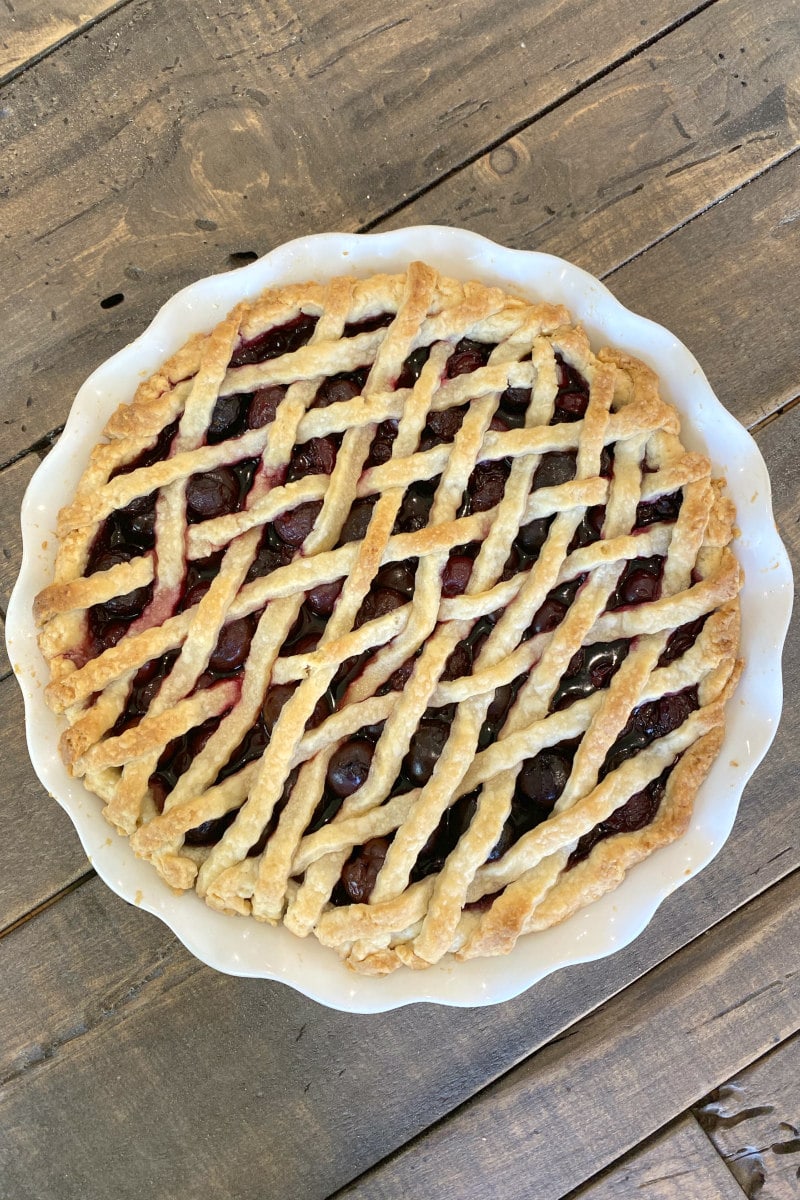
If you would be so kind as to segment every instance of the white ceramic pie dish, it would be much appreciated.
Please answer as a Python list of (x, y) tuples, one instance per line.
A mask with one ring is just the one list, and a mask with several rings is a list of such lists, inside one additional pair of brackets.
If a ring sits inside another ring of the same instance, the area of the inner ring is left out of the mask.
[[(743, 789), (774, 737), (782, 706), (781, 652), (790, 617), (793, 589), (791, 568), (773, 521), (769, 477), (755, 442), (715, 397), (695, 358), (670, 332), (624, 308), (598, 280), (573, 265), (549, 255), (507, 249), (468, 231), (426, 226), (373, 235), (325, 234), (292, 241), (244, 268), (198, 281), (171, 298), (140, 337), (97, 369), (80, 389), (60, 440), (33, 477), (22, 505), (23, 563), (7, 613), (7, 649), (25, 699), (27, 740), (33, 765), (43, 785), (70, 815), (94, 869), (117, 894), (163, 919), (192, 953), (214, 968), (235, 975), (278, 979), (328, 1006), (351, 1012), (374, 1012), (421, 1000), (460, 1006), (489, 1005), (515, 996), (560, 967), (605, 956), (629, 943), (644, 929), (662, 900), (714, 858), (730, 833)], [(284, 929), (216, 913), (193, 893), (174, 895), (149, 864), (138, 859), (102, 818), (100, 802), (66, 772), (56, 749), (62, 723), (43, 702), (47, 671), (37, 648), (31, 610), (34, 595), (50, 580), (56, 547), (54, 532), (57, 510), (71, 494), (111, 411), (194, 332), (210, 330), (239, 299), (253, 297), (267, 285), (402, 269), (416, 257), (451, 275), (501, 285), (531, 298), (564, 303), (587, 330), (594, 348), (607, 343), (637, 355), (657, 370), (665, 397), (687, 419), (682, 436), (687, 447), (707, 453), (737, 505), (739, 534), (734, 547), (746, 573), (741, 597), (744, 674), (729, 708), (725, 744), (697, 798), (692, 824), (684, 837), (635, 866), (618, 889), (555, 928), (524, 937), (508, 957), (441, 963), (424, 972), (401, 970), (381, 979), (355, 975), (314, 939), (299, 940)]]

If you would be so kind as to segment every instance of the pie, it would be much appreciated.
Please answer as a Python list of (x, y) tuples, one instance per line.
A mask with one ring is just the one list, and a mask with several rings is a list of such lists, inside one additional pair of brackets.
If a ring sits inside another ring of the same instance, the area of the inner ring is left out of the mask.
[(59, 749), (70, 771), (104, 802), (104, 815), (175, 889), (195, 889), (213, 908), (285, 925), (299, 937), (312, 933), (360, 973), (508, 952), (523, 933), (545, 929), (617, 885), (631, 866), (686, 830), (699, 786), (721, 746), (725, 705), (738, 677), (740, 567), (730, 549), (735, 512), (705, 457), (682, 447), (677, 412), (661, 398), (649, 367), (617, 349), (593, 350), (563, 307), (530, 302), (476, 282), (459, 283), (417, 262), (403, 274), (286, 286), (239, 305), (209, 334), (194, 336), (112, 415), (76, 490), (59, 515), (56, 575), (34, 602), (40, 643), (50, 669), (47, 703), (67, 721)]

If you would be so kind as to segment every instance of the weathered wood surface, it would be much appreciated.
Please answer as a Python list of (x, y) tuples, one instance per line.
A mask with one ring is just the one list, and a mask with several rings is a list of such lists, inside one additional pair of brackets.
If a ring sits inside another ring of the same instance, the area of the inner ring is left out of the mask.
[[(295, 4), (233, 6), (222, 16), (215, 0), (163, 4), (134, 0), (3, 88), (6, 173), (5, 226), (12, 234), (0, 244), (0, 274), (8, 288), (3, 335), (7, 385), (0, 400), (0, 464), (64, 422), (72, 397), (88, 371), (137, 334), (169, 295), (195, 278), (228, 268), (237, 251), (265, 251), (293, 236), (329, 229), (354, 229), (375, 221), (615, 64), (703, 5), (689, 0), (654, 0), (645, 7), (635, 0), (538, 0), (537, 4), (461, 2), (457, 9), (411, 0), (391, 15), (378, 14), (366, 0), (296, 0)], [(120, 294), (125, 300), (105, 311), (100, 301)], [(713, 185), (705, 203), (718, 198)]]
[(692, 1116), (684, 1116), (593, 1181), (574, 1192), (572, 1200), (628, 1200), (640, 1194), (650, 1200), (673, 1200), (677, 1196), (701, 1200), (744, 1200), (744, 1194), (709, 1142)]
[(448, 178), (380, 225), (396, 227), (412, 223), (460, 224), (504, 244), (558, 254), (600, 276), (687, 221), (798, 147), (796, 112), (800, 70), (800, 12), (795, 0), (753, 6), (748, 0), (721, 0), (600, 80)]
[[(800, 1037), (796, 1036), (780, 1045), (713, 1092), (695, 1111), (697, 1118), (748, 1198), (763, 1200), (794, 1200), (800, 1190), (800, 1115), (798, 1109), (798, 1078), (800, 1074)], [(787, 963), (787, 969), (797, 965)]]
[(800, 1025), (800, 873), (794, 874), (645, 976), (616, 999), (483, 1092), (477, 1098), (344, 1192), (349, 1200), (390, 1200), (416, 1194), (430, 1200), (452, 1196), (518, 1198), (521, 1179), (536, 1180), (528, 1194), (539, 1200), (557, 1200), (595, 1171), (642, 1140), (705, 1092), (778, 1041), (791, 1037)]
[(13, 675), (0, 681), (0, 723), (2, 751), (2, 870), (0, 874), (0, 933), (14, 923), (89, 872), (90, 867), (71, 822), (63, 810), (46, 792), (33, 771), (27, 752), (22, 696)]
[[(362, 1), (227, 6), (137, 0), (75, 9), (65, 0), (56, 21), (103, 19), (53, 50), (42, 4), (28, 0), (29, 55), (48, 54), (0, 89), (3, 189), (0, 444), (5, 510), (0, 522), (0, 606), (18, 566), (17, 502), (35, 460), (25, 452), (62, 423), (76, 388), (94, 366), (136, 334), (175, 288), (300, 233), (438, 221), (466, 225), (506, 243), (565, 254), (604, 276), (624, 303), (668, 325), (695, 351), (724, 402), (748, 425), (782, 412), (757, 434), (773, 478), (776, 512), (796, 568), (799, 561), (797, 461), (800, 412), (781, 410), (800, 395), (793, 314), (800, 299), (797, 154), (800, 16), (792, 0), (756, 7), (741, 0), (561, 3), (437, 6), (409, 0), (384, 16)], [(4, 869), (0, 877), (0, 954), (0, 1092), (0, 1198), (42, 1200), (154, 1194), (177, 1199), (345, 1194), (434, 1197), (449, 1177), (453, 1196), (554, 1196), (587, 1183), (575, 1198), (756, 1196), (759, 1162), (739, 1148), (752, 1145), (767, 1169), (760, 1200), (796, 1194), (797, 949), (799, 736), (791, 702), (773, 750), (747, 790), (732, 838), (712, 865), (667, 901), (640, 940), (610, 959), (558, 973), (509, 1005), (469, 1012), (422, 1006), (370, 1018), (332, 1013), (276, 984), (225, 978), (198, 964), (156, 919), (124, 904), (93, 877), (79, 884), (87, 863), (68, 821), (35, 781), (24, 751), (20, 702), (13, 679), (0, 680), (0, 730), (4, 743)], [(793, 628), (785, 658), (788, 699), (798, 688), (800, 642)], [(707, 1134), (685, 1110), (717, 1086), (722, 1092), (696, 1108)], [(99, 301), (117, 292), (125, 301), (103, 310)]]
[(0, 81), (12, 73), (17, 73), (27, 64), (53, 49), (112, 9), (120, 7), (124, 0), (112, 3), (107, 0), (61, 0), (56, 8), (46, 0), (26, 0), (22, 3), (5, 0), (4, 11), (0, 15)]

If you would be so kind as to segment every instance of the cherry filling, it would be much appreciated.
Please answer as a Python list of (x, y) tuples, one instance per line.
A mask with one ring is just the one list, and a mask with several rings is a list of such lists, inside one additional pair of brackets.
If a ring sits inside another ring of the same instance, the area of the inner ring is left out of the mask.
[(640, 502), (636, 510), (636, 515), (634, 523), (634, 533), (652, 524), (661, 522), (674, 523), (677, 519), (682, 505), (683, 493), (680, 489), (679, 491), (658, 497), (654, 500)]
[(657, 664), (660, 667), (664, 667), (681, 657), (688, 651), (695, 642), (708, 618), (708, 614), (704, 614), (698, 618), (676, 629), (670, 636)]
[(628, 561), (607, 604), (607, 611), (613, 611), (622, 608), (650, 602), (658, 599), (661, 593), (661, 585), (665, 560), (663, 556), (656, 555), (648, 558), (635, 558)]
[(608, 752), (599, 773), (600, 780), (626, 760), (641, 752), (658, 739), (678, 729), (698, 706), (697, 684), (641, 705), (632, 712), (625, 726)]
[(375, 316), (363, 319), (357, 322), (350, 322), (346, 324), (343, 330), (342, 336), (348, 339), (363, 333), (372, 332), (378, 329), (388, 327), (394, 319), (395, 314), (386, 312)]
[(589, 385), (580, 373), (564, 361), (560, 354), (555, 354), (558, 376), (558, 387), (551, 424), (575, 422), (582, 419), (588, 406), (589, 396)]
[(578, 591), (587, 578), (586, 574), (580, 574), (573, 579), (555, 587), (547, 595), (543, 603), (535, 615), (530, 625), (523, 636), (523, 641), (537, 634), (552, 631), (560, 624), (574, 600)]
[(229, 366), (235, 368), (247, 365), (261, 363), (297, 350), (308, 343), (313, 333), (318, 320), (316, 316), (300, 313), (296, 318), (280, 326), (275, 327), (239, 345), (230, 359)]
[(565, 870), (569, 870), (588, 857), (594, 847), (599, 842), (615, 834), (637, 831), (644, 828), (654, 820), (666, 790), (667, 781), (674, 765), (670, 764), (660, 776), (650, 782), (645, 788), (631, 796), (628, 801), (580, 839), (568, 859)]
[(465, 338), (460, 341), (448, 360), (445, 373), (445, 379), (451, 379), (463, 374), (468, 374), (486, 365), (496, 344), (478, 342)]
[(429, 359), (431, 346), (417, 348), (407, 357), (395, 385), (397, 389), (413, 387), (420, 375), (423, 367)]
[(579, 649), (572, 658), (550, 702), (550, 711), (555, 712), (566, 708), (576, 701), (608, 687), (628, 652), (630, 644), (625, 638), (607, 643), (599, 643)]

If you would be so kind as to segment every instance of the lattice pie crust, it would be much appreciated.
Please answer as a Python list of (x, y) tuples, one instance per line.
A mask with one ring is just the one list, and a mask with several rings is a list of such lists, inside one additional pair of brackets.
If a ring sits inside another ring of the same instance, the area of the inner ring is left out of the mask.
[(49, 705), (67, 719), (60, 750), (71, 772), (104, 801), (106, 817), (176, 890), (195, 887), (211, 906), (314, 934), (359, 972), (376, 973), (510, 951), (520, 934), (549, 927), (618, 884), (632, 865), (686, 830), (697, 791), (722, 743), (725, 704), (737, 677), (740, 569), (729, 547), (734, 514), (705, 458), (682, 448), (676, 411), (660, 398), (656, 377), (644, 364), (616, 350), (593, 351), (561, 306), (531, 304), (479, 283), (457, 283), (416, 262), (403, 274), (283, 287), (237, 307), (208, 335), (194, 337), (113, 414), (72, 499), (59, 514), (56, 577), (35, 601), (41, 648), (50, 665)]

